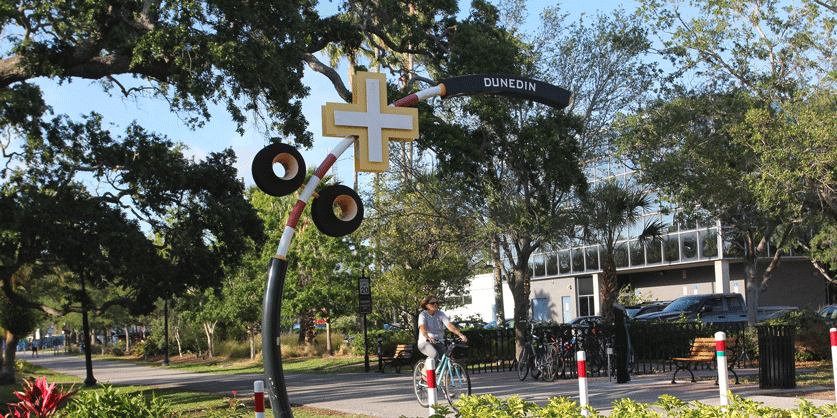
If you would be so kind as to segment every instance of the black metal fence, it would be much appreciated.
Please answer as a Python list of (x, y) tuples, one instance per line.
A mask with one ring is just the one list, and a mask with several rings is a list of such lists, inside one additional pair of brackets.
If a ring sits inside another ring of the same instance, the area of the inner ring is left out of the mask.
[[(712, 337), (717, 331), (724, 331), (729, 339), (738, 339), (743, 342), (747, 323), (655, 323), (631, 322), (628, 326), (632, 351), (632, 374), (654, 373), (673, 370), (674, 366), (670, 358), (688, 355), (693, 339), (699, 337)], [(576, 376), (575, 363), (575, 352), (584, 349), (588, 363), (588, 375), (599, 376), (607, 375), (607, 348), (614, 346), (615, 326), (605, 325), (591, 328), (587, 327), (574, 327), (562, 324), (538, 326), (533, 330), (542, 342), (550, 337), (555, 339), (566, 361), (563, 373), (559, 371), (559, 377), (570, 378)], [(515, 333), (513, 329), (495, 329), (491, 330), (470, 330), (462, 332), (468, 337), (469, 355), (465, 360), (471, 373), (510, 371), (516, 368), (515, 348)], [(525, 332), (528, 338), (529, 329)]]

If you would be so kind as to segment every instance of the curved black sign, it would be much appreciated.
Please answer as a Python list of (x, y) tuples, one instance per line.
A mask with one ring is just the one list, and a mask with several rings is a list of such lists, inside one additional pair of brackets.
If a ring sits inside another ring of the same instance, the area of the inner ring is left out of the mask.
[(486, 74), (487, 75), (472, 75), (448, 78), (439, 82), (444, 86), (445, 92), (442, 97), (453, 97), (466, 95), (493, 94), (522, 98), (538, 102), (548, 106), (562, 109), (570, 105), (572, 93), (562, 88), (543, 82), (527, 78), (514, 76)]

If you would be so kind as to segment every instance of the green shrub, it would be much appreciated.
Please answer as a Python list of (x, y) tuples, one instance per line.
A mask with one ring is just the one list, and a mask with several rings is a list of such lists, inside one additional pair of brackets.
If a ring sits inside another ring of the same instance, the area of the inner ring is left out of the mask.
[[(613, 401), (613, 410), (607, 415), (611, 418), (689, 418), (706, 417), (729, 418), (747, 417), (754, 418), (777, 418), (781, 417), (810, 418), (832, 417), (837, 416), (837, 407), (833, 404), (817, 407), (802, 398), (795, 410), (787, 410), (766, 406), (759, 402), (742, 398), (729, 393), (730, 405), (722, 407), (706, 405), (696, 401), (688, 403), (668, 395), (662, 395), (658, 401), (651, 404), (642, 403), (626, 398)], [(430, 418), (441, 418), (453, 416), (457, 418), (515, 418), (530, 417), (553, 418), (571, 418), (584, 416), (582, 410), (587, 410), (589, 417), (603, 417), (598, 411), (590, 407), (581, 408), (578, 403), (564, 397), (552, 398), (546, 406), (540, 407), (534, 403), (523, 401), (517, 395), (507, 399), (500, 399), (490, 394), (480, 396), (464, 396), (455, 403), (459, 411), (453, 411), (449, 406), (437, 406), (435, 414)]]
[[(326, 336), (324, 332), (319, 332), (316, 336), (313, 344), (309, 345), (300, 345), (298, 342), (298, 334), (287, 334), (280, 337), (282, 357), (287, 358), (310, 356), (321, 356), (326, 353)], [(332, 332), (332, 337), (333, 351), (336, 353), (347, 351), (343, 348), (343, 340), (342, 335)]]
[[(377, 353), (378, 336), (382, 338), (383, 353), (393, 353), (398, 344), (416, 344), (416, 337), (410, 331), (402, 330), (397, 331), (383, 330), (368, 330), (368, 334), (370, 353)], [(354, 354), (362, 354), (364, 351), (364, 335), (363, 332), (351, 335), (354, 337), (351, 342), (351, 348)]]
[(131, 347), (131, 355), (135, 357), (140, 357), (144, 355), (145, 353), (145, 341), (140, 341), (136, 343), (134, 343)]
[(762, 325), (788, 325), (796, 327), (796, 359), (802, 361), (828, 359), (831, 355), (830, 350), (829, 325), (815, 312), (808, 310), (802, 310), (788, 313), (778, 318), (763, 322)]
[(162, 353), (162, 350), (154, 339), (149, 338), (144, 341), (143, 348), (143, 355), (148, 356), (154, 356)]
[(80, 393), (66, 408), (66, 418), (104, 418), (121, 417), (144, 418), (163, 418), (176, 416), (171, 407), (166, 401), (153, 395), (149, 398), (142, 396), (130, 395), (117, 391), (111, 384), (101, 384), (101, 390), (91, 390)]

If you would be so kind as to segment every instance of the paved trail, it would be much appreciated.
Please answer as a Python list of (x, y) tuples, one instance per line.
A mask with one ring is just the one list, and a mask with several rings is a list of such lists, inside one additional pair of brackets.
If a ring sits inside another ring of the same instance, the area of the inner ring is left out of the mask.
[[(414, 417), (427, 417), (427, 409), (420, 406), (415, 399), (412, 389), (411, 374), (382, 374), (372, 373), (318, 374), (301, 373), (285, 375), (291, 403), (383, 418)], [(136, 385), (229, 395), (236, 390), (240, 396), (252, 396), (254, 380), (264, 380), (264, 374), (247, 374), (227, 375), (185, 372), (167, 368), (141, 366), (119, 362), (93, 359), (94, 376), (98, 381), (121, 385)], [(705, 404), (719, 405), (719, 390), (712, 380), (692, 382), (685, 380), (672, 385), (670, 373), (635, 376), (630, 383), (620, 384), (609, 382), (607, 377), (589, 378), (590, 404), (601, 412), (610, 411), (613, 400), (625, 398), (647, 403), (655, 402), (661, 394), (669, 394), (686, 401), (697, 400)], [(518, 394), (522, 399), (543, 405), (551, 397), (564, 396), (578, 401), (578, 380), (558, 380), (550, 383), (528, 379), (522, 383), (513, 372), (475, 374), (471, 376), (473, 394), (491, 394), (503, 398)], [(36, 358), (24, 356), (25, 360), (63, 374), (85, 378), (84, 357), (46, 354)], [(794, 408), (798, 398), (775, 396), (781, 391), (760, 390), (757, 384), (730, 384), (730, 388), (734, 394), (781, 408)], [(833, 396), (831, 400), (811, 399), (816, 405), (834, 402)], [(745, 368), (738, 375), (754, 372)]]

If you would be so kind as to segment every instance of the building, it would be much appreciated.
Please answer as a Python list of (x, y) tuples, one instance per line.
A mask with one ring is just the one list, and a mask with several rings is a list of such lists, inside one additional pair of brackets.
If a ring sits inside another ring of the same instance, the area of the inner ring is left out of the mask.
[[(677, 207), (665, 207), (657, 203), (643, 213), (642, 220), (623, 233), (625, 238), (617, 242), (616, 259), (619, 286), (627, 285), (650, 300), (669, 301), (688, 294), (733, 292), (745, 294), (744, 262), (739, 249), (726, 240), (717, 221), (706, 222), (696, 219), (677, 219)], [(601, 247), (577, 241), (567, 248), (547, 249), (533, 255), (530, 264), (532, 273), (531, 290), (531, 316), (537, 320), (563, 323), (577, 317), (601, 313), (599, 286), (603, 256)], [(765, 290), (759, 297), (759, 306), (787, 305), (816, 310), (827, 303), (829, 298), (827, 281), (813, 266), (808, 258), (792, 252), (783, 256), (781, 263)], [(470, 288), (472, 303), (453, 312), (465, 318), (467, 312), (478, 314), (488, 321), (493, 320), (494, 305), (493, 276), (475, 276)], [(613, 158), (605, 157), (588, 166), (587, 174), (591, 184), (601, 181), (615, 181), (634, 186), (633, 171)], [(668, 227), (661, 241), (644, 246), (631, 237), (638, 236), (643, 225), (657, 219)], [(511, 317), (513, 305), (510, 293), (506, 288), (505, 307), (507, 317)], [(762, 272), (771, 260), (766, 258), (758, 263)], [(769, 248), (768, 256), (775, 254), (775, 248)]]

